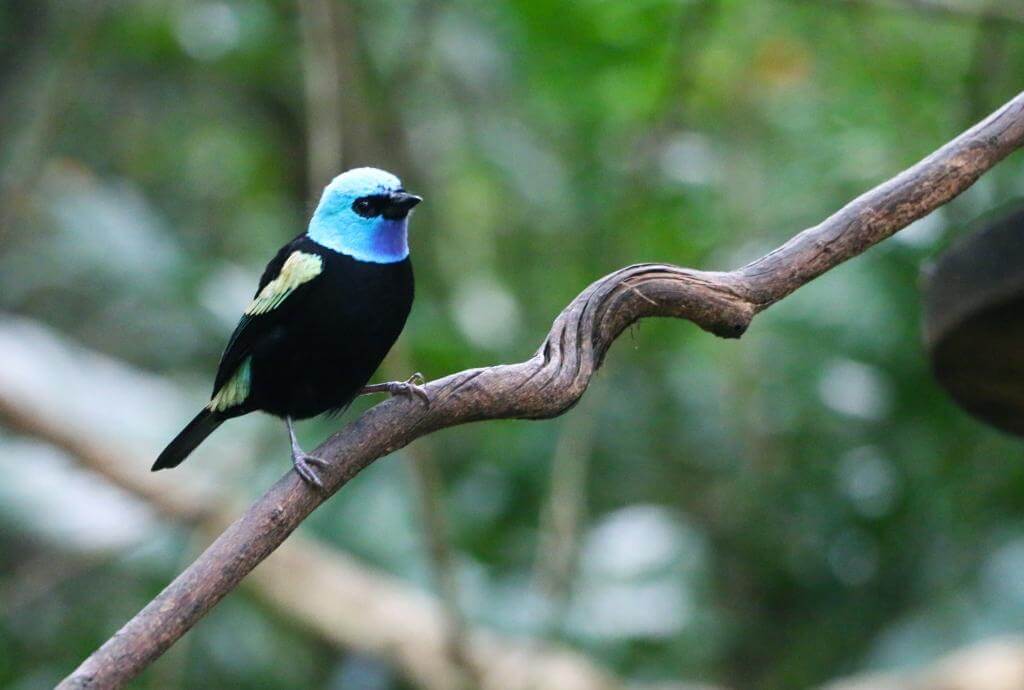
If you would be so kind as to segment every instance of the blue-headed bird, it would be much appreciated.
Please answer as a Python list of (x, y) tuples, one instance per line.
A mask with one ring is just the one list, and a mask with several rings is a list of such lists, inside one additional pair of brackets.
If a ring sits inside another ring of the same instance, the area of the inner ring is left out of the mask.
[(408, 381), (366, 385), (404, 327), (414, 296), (414, 280), (408, 245), (409, 213), (422, 199), (405, 191), (398, 177), (377, 168), (355, 168), (336, 177), (325, 189), (306, 231), (284, 246), (267, 265), (253, 300), (248, 304), (222, 356), (209, 403), (158, 456), (153, 471), (177, 466), (224, 421), (259, 409), (286, 420), (295, 470), (308, 484), (323, 486), (316, 468), (326, 461), (303, 452), (297, 441), (292, 420), (343, 410), (361, 393), (382, 392), (418, 396), (429, 403), (416, 375)]

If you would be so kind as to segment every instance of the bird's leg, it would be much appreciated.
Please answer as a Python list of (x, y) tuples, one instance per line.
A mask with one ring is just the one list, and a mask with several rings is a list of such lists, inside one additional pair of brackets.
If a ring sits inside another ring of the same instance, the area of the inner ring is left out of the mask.
[(290, 438), (292, 459), (296, 472), (303, 481), (322, 490), (323, 484), (314, 466), (326, 467), (328, 462), (318, 457), (305, 453), (298, 444), (291, 417), (286, 415), (285, 419)]
[(388, 393), (393, 396), (400, 395), (407, 397), (416, 396), (420, 398), (426, 405), (430, 403), (429, 397), (423, 385), (425, 381), (421, 373), (417, 372), (405, 381), (395, 381), (368, 385), (363, 387), (360, 391), (360, 395), (375, 393)]

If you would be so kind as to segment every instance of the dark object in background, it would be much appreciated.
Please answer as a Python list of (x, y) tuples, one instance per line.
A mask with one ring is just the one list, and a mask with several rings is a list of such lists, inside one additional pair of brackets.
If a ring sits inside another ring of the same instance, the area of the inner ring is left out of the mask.
[(991, 222), (944, 253), (927, 273), (924, 289), (925, 314), (924, 323), (925, 340), (931, 356), (933, 372), (939, 382), (963, 408), (976, 417), (1004, 431), (1024, 437), (1024, 206)]

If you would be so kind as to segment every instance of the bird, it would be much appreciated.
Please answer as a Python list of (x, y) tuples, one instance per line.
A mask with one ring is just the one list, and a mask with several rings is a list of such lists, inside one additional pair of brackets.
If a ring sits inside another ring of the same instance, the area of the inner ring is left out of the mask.
[(225, 420), (259, 410), (284, 419), (287, 428), (295, 472), (309, 485), (324, 487), (317, 468), (327, 466), (327, 461), (302, 451), (295, 434), (294, 421), (345, 410), (359, 394), (384, 392), (418, 398), (429, 405), (421, 374), (415, 374), (407, 380), (366, 385), (404, 328), (414, 297), (414, 274), (409, 256), (408, 229), (410, 214), (423, 198), (406, 191), (398, 177), (383, 170), (363, 166), (341, 173), (326, 186), (305, 231), (281, 248), (267, 265), (251, 302), (245, 309), (220, 359), (210, 400), (156, 458), (152, 471), (176, 467)]

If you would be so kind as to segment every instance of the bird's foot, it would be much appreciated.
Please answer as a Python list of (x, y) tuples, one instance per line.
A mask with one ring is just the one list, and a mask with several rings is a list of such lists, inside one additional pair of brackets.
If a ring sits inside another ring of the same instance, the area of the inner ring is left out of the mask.
[(424, 386), (425, 380), (421, 373), (417, 372), (404, 381), (395, 381), (378, 384), (374, 384), (366, 386), (361, 390), (361, 394), (386, 392), (393, 396), (403, 396), (409, 398), (416, 396), (425, 404), (429, 405), (430, 401), (429, 397)]
[(424, 389), (425, 379), (421, 373), (416, 372), (405, 381), (399, 382), (391, 382), (387, 383), (388, 391), (392, 396), (401, 395), (407, 397), (415, 396), (421, 399), (425, 404), (429, 404), (430, 400), (425, 388)]
[(306, 453), (299, 448), (293, 446), (292, 453), (292, 459), (294, 466), (296, 472), (304, 482), (318, 489), (323, 489), (323, 483), (317, 471), (316, 467), (326, 467), (329, 463), (323, 459)]

